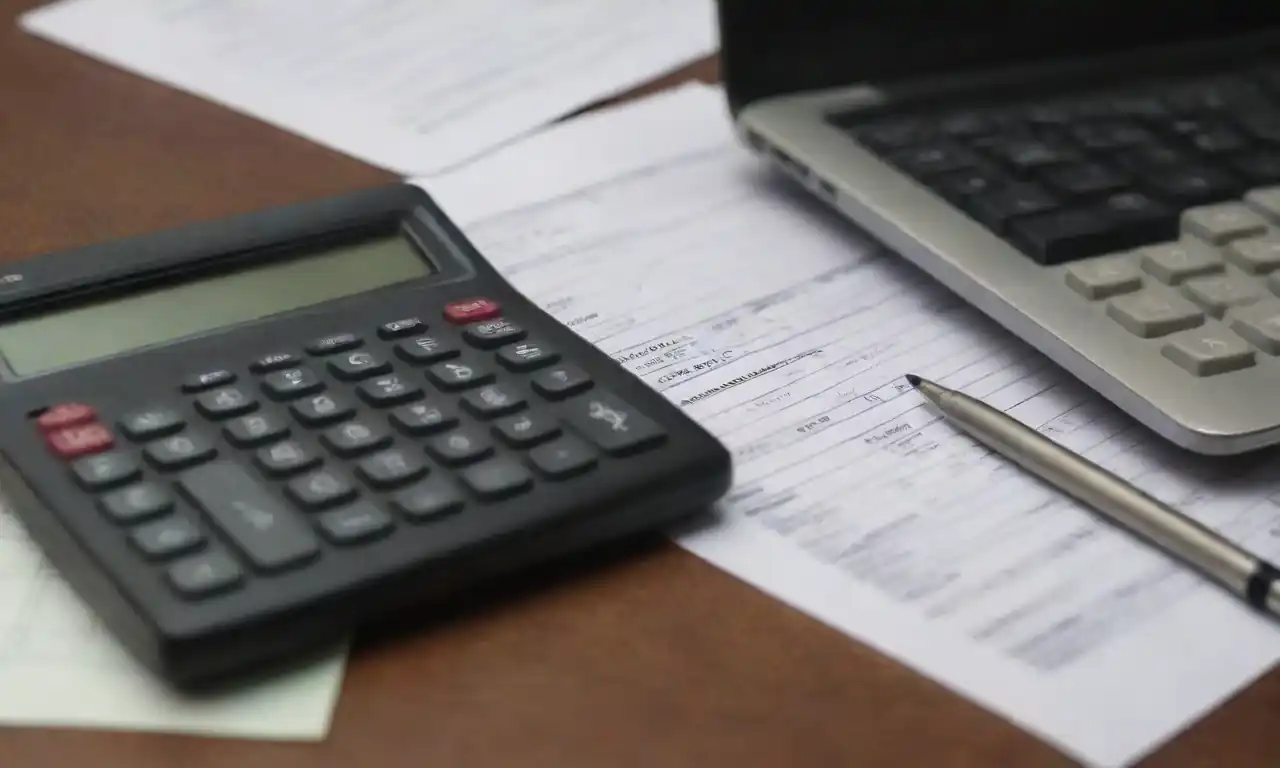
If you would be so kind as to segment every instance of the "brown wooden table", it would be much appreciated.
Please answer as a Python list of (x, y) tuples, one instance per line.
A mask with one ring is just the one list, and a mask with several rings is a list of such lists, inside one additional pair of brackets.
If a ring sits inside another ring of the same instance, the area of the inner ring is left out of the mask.
[[(610, 766), (771, 766), (1053, 766), (1073, 763), (1006, 722), (662, 541), (643, 541), (603, 560), (547, 574), (519, 594), (498, 596), (472, 610), (408, 632), (366, 632), (354, 653), (331, 735), (324, 743), (300, 745), (51, 729), (0, 729), (0, 767), (168, 768), (182, 761), (193, 768), (325, 768), (340, 766)], [(9, 26), (0, 36), (0, 260), (384, 182), (390, 175), (239, 114), (26, 36), (10, 23), (32, 0), (0, 0), (0, 15)], [(1144, 766), (1280, 766), (1280, 673), (1273, 673), (1152, 756)], [(658, 85), (690, 77), (715, 78), (714, 62), (705, 62)]]

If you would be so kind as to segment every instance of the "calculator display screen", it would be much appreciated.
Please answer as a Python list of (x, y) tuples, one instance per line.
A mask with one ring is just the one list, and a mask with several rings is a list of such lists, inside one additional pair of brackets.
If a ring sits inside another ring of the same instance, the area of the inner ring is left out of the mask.
[(280, 261), (164, 286), (23, 318), (0, 327), (0, 353), (17, 375), (30, 375), (56, 368), (78, 364), (292, 310), (430, 275), (433, 267), (405, 237), (396, 235)]

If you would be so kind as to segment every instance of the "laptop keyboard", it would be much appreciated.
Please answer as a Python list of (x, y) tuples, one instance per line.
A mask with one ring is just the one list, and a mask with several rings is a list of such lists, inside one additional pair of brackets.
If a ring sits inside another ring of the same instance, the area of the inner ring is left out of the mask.
[(1209, 242), (1224, 243), (1236, 229), (1257, 229), (1258, 205), (1275, 201), (1249, 192), (1280, 183), (1280, 67), (1116, 87), (1053, 98), (1001, 103), (971, 108), (943, 107), (873, 115), (858, 111), (828, 118), (862, 145), (946, 199), (1038, 263), (1059, 264), (1178, 239), (1188, 228), (1209, 233)]

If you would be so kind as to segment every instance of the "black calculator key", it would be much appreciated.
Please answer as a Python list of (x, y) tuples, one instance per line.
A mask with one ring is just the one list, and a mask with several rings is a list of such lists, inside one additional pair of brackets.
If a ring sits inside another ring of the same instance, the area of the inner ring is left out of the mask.
[(519, 410), (525, 406), (526, 402), (518, 393), (493, 383), (468, 392), (462, 398), (463, 406), (476, 417), (483, 418), (494, 418), (512, 413)]
[(172, 408), (159, 407), (130, 412), (120, 419), (120, 430), (129, 438), (136, 441), (142, 441), (179, 431), (187, 425), (182, 415)]
[(201, 393), (195, 400), (197, 410), (207, 418), (216, 419), (228, 418), (253, 411), (258, 405), (255, 399), (246, 391), (238, 387), (225, 387)]
[(216, 455), (216, 448), (207, 438), (195, 433), (186, 433), (160, 439), (147, 445), (145, 451), (147, 458), (159, 470), (175, 470), (194, 465), (212, 458)]
[(280, 352), (266, 355), (253, 362), (250, 366), (251, 373), (262, 374), (291, 367), (295, 367), (299, 361), (297, 357), (290, 353)]
[(149, 519), (169, 512), (173, 507), (174, 502), (171, 493), (163, 486), (150, 482), (140, 482), (111, 492), (103, 496), (99, 502), (102, 509), (115, 522), (127, 524)]
[(1128, 176), (1114, 169), (1095, 163), (1085, 163), (1056, 168), (1046, 172), (1043, 177), (1046, 183), (1068, 195), (1083, 196), (1095, 195), (1120, 190), (1126, 187), (1129, 182)]
[(85, 489), (93, 491), (102, 490), (131, 482), (140, 476), (141, 468), (132, 454), (119, 450), (91, 455), (77, 459), (71, 464), (71, 468), (78, 481)]
[(134, 530), (130, 538), (132, 545), (147, 558), (154, 560), (166, 559), (194, 551), (202, 547), (205, 542), (204, 536), (191, 520), (181, 515), (170, 517), (143, 525)]
[(402, 515), (413, 522), (422, 522), (434, 520), (456, 513), (464, 507), (465, 498), (459, 488), (451, 481), (443, 477), (434, 477), (428, 480), (416, 484), (396, 494), (392, 500), (393, 507)]
[(427, 374), (433, 383), (442, 390), (451, 391), (460, 390), (487, 383), (494, 379), (494, 373), (478, 363), (456, 360), (437, 364), (428, 369)]
[(410, 317), (383, 323), (378, 330), (379, 337), (385, 340), (398, 338), (425, 330), (426, 325), (420, 318)]
[(310, 354), (318, 356), (327, 355), (359, 347), (362, 343), (361, 339), (353, 333), (343, 333), (324, 337), (315, 340), (306, 345), (305, 349)]
[(558, 435), (561, 431), (559, 425), (550, 417), (536, 411), (531, 411), (499, 419), (494, 425), (494, 429), (503, 440), (513, 447), (522, 448), (537, 444)]
[(264, 377), (263, 386), (269, 395), (277, 399), (290, 399), (321, 391), (324, 387), (323, 383), (315, 373), (307, 368), (296, 367), (273, 372)]
[(186, 472), (179, 478), (179, 487), (187, 498), (205, 513), (210, 521), (226, 535), (253, 565), (264, 570), (274, 570), (290, 566), (310, 558), (318, 552), (318, 543), (310, 528), (298, 514), (278, 501), (276, 496), (238, 464), (227, 461), (219, 461)]
[(314, 468), (321, 463), (321, 457), (301, 443), (291, 440), (286, 440), (258, 450), (255, 458), (259, 467), (268, 474), (275, 477), (283, 477)]
[(328, 364), (329, 369), (337, 378), (347, 381), (359, 380), (389, 372), (392, 368), (387, 361), (367, 351), (359, 350), (339, 355), (331, 359)]
[(392, 434), (381, 424), (359, 420), (354, 420), (329, 428), (322, 436), (322, 440), (329, 449), (343, 457), (352, 457), (385, 447), (392, 441)]
[(996, 233), (1004, 233), (1008, 220), (1021, 216), (1053, 210), (1058, 206), (1058, 200), (1041, 188), (1030, 184), (1018, 183), (1004, 186), (988, 194), (973, 195), (961, 203), (964, 209), (975, 219)]
[(437, 460), (450, 465), (459, 465), (480, 460), (493, 453), (493, 444), (486, 436), (471, 429), (464, 427), (449, 433), (435, 437), (428, 444), (428, 449)]
[(471, 345), (486, 349), (493, 349), (523, 339), (526, 335), (526, 331), (508, 320), (499, 318), (473, 324), (466, 327), (463, 332), (464, 337)]
[(306, 509), (320, 509), (342, 503), (354, 498), (357, 492), (355, 488), (347, 479), (332, 471), (324, 469), (308, 474), (290, 481), (286, 488), (288, 495), (297, 503)]
[(184, 392), (193, 393), (203, 391), (214, 387), (227, 385), (233, 383), (236, 379), (235, 374), (228, 370), (219, 369), (190, 375), (183, 379), (181, 387)]
[(254, 447), (286, 437), (289, 432), (288, 424), (275, 415), (267, 413), (255, 413), (235, 418), (223, 428), (228, 439), (239, 447)]
[(355, 413), (355, 406), (340, 394), (321, 393), (305, 397), (290, 406), (290, 411), (299, 422), (309, 427), (326, 426), (352, 417)]
[(458, 416), (438, 405), (420, 402), (396, 408), (391, 413), (390, 420), (397, 429), (410, 436), (422, 436), (436, 433), (452, 428), (458, 424)]
[(419, 336), (419, 337), (401, 342), (396, 345), (396, 353), (403, 359), (414, 364), (427, 365), (455, 357), (459, 354), (458, 348), (450, 345), (446, 341), (433, 336)]
[(498, 351), (497, 358), (504, 367), (514, 372), (522, 372), (534, 370), (557, 362), (560, 358), (559, 354), (540, 343), (525, 342), (507, 346)]
[(529, 490), (533, 485), (533, 477), (523, 465), (509, 457), (501, 456), (465, 469), (460, 473), (463, 483), (474, 493), (483, 500), (497, 500), (511, 497)]
[(168, 571), (168, 579), (172, 587), (183, 596), (194, 599), (206, 597), (226, 591), (239, 585), (243, 578), (243, 569), (232, 559), (222, 552), (206, 552), (185, 559), (174, 564)]
[(1243, 185), (1232, 176), (1216, 168), (1200, 166), (1190, 166), (1153, 172), (1145, 177), (1146, 185), (1153, 196), (1163, 199), (1180, 206), (1206, 204), (1234, 197), (1243, 190)]
[(400, 376), (395, 374), (381, 377), (362, 383), (357, 389), (360, 396), (366, 403), (376, 407), (387, 407), (411, 401), (422, 396), (423, 389)]
[(570, 365), (560, 365), (541, 372), (535, 375), (532, 380), (532, 386), (541, 396), (554, 400), (559, 400), (589, 389), (593, 383), (589, 376), (578, 367)]
[(665, 433), (658, 424), (612, 394), (597, 390), (587, 397), (580, 398), (572, 403), (566, 417), (574, 428), (601, 449), (613, 455), (625, 455), (651, 447), (665, 439)]
[(363, 480), (376, 488), (383, 489), (400, 486), (418, 480), (427, 473), (427, 467), (422, 458), (415, 453), (396, 448), (382, 451), (362, 459), (357, 466), (357, 471)]
[(318, 518), (319, 527), (327, 539), (336, 544), (357, 544), (374, 539), (391, 532), (393, 527), (392, 517), (368, 501), (364, 501), (349, 506), (323, 513)]
[(575, 437), (567, 436), (535, 448), (530, 451), (528, 457), (535, 469), (550, 479), (562, 479), (578, 475), (591, 469), (598, 463), (598, 452), (588, 444)]

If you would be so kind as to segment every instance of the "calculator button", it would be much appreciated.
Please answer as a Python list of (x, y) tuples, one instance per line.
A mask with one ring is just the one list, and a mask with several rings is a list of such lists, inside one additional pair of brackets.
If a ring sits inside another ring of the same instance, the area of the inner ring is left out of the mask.
[(44, 411), (37, 419), (37, 425), (40, 430), (47, 433), (52, 431), (86, 424), (95, 421), (96, 414), (93, 408), (85, 404), (79, 403), (62, 403), (51, 407)]
[(397, 429), (410, 436), (421, 436), (440, 432), (457, 425), (458, 419), (455, 415), (438, 406), (425, 403), (417, 403), (397, 408), (391, 412), (390, 420)]
[(561, 356), (542, 344), (525, 342), (508, 346), (500, 350), (497, 354), (498, 361), (506, 368), (514, 372), (522, 372), (534, 370), (557, 362)]
[(185, 559), (172, 566), (168, 571), (168, 579), (172, 587), (182, 595), (191, 598), (201, 598), (225, 591), (238, 585), (242, 581), (243, 573), (239, 565), (224, 553), (209, 552)]
[(290, 509), (280, 504), (272, 493), (239, 465), (228, 461), (220, 461), (184, 473), (179, 480), (179, 486), (192, 503), (198, 506), (255, 566), (267, 570), (283, 568), (307, 559), (318, 553), (318, 544), (308, 525)]
[(186, 426), (185, 420), (175, 409), (163, 408), (158, 408), (135, 411), (125, 415), (120, 421), (120, 427), (126, 436), (135, 441), (142, 441), (151, 439), (178, 431)]
[(195, 403), (198, 411), (208, 418), (217, 419), (235, 416), (252, 411), (257, 407), (257, 402), (247, 393), (243, 390), (235, 387), (227, 387), (206, 392), (198, 396)]
[(355, 351), (343, 354), (331, 359), (328, 365), (329, 369), (337, 378), (347, 381), (355, 381), (388, 372), (392, 369), (388, 362), (367, 351)]
[(1107, 315), (1135, 335), (1145, 338), (1159, 337), (1181, 330), (1197, 327), (1204, 322), (1204, 314), (1190, 301), (1175, 295), (1166, 296), (1153, 293), (1141, 292), (1118, 297), (1112, 300), (1107, 307)]
[(400, 486), (421, 478), (428, 471), (425, 463), (418, 455), (399, 449), (390, 449), (369, 456), (360, 461), (357, 467), (357, 472), (365, 482), (377, 488), (382, 489)]
[(347, 419), (354, 415), (355, 409), (354, 405), (340, 395), (326, 393), (306, 397), (290, 406), (290, 411), (297, 420), (306, 426), (311, 427), (325, 426)]
[(368, 502), (360, 502), (355, 504), (321, 514), (318, 518), (319, 527), (327, 539), (336, 544), (352, 544), (364, 542), (389, 533), (393, 526), (392, 519), (387, 513)]
[(296, 366), (299, 361), (295, 355), (283, 352), (265, 355), (252, 363), (250, 367), (251, 372), (258, 374), (262, 374), (291, 367)]
[(482, 296), (450, 303), (444, 308), (443, 315), (449, 322), (457, 324), (465, 324), (493, 318), (500, 314), (500, 306), (495, 302)]
[(1280, 355), (1280, 302), (1268, 300), (1249, 305), (1235, 308), (1230, 311), (1231, 326), (1232, 330), (1259, 348), (1272, 355)]
[(572, 403), (567, 418), (574, 428), (599, 447), (610, 454), (623, 455), (639, 451), (657, 444), (665, 438), (665, 434), (659, 425), (616, 397), (608, 393), (598, 391)]
[(392, 437), (389, 431), (379, 424), (369, 423), (359, 420), (355, 420), (328, 429), (322, 436), (322, 440), (329, 449), (343, 457), (350, 457), (376, 450), (390, 444)]
[(317, 392), (324, 388), (324, 384), (311, 369), (301, 368), (291, 368), (267, 374), (263, 381), (264, 388), (271, 397), (278, 399), (290, 399)]
[(458, 512), (463, 508), (465, 500), (460, 490), (450, 481), (442, 477), (435, 477), (397, 493), (392, 500), (393, 507), (405, 517), (414, 522), (423, 522), (437, 519)]
[(120, 451), (110, 451), (80, 458), (71, 463), (71, 469), (82, 486), (88, 490), (101, 490), (130, 482), (140, 477), (141, 469), (133, 455)]
[(103, 511), (116, 522), (126, 524), (148, 519), (169, 512), (173, 506), (173, 498), (167, 489), (155, 483), (141, 482), (109, 493), (103, 496), (99, 503)]
[(1248, 305), (1263, 298), (1264, 294), (1251, 280), (1231, 274), (1193, 278), (1183, 283), (1182, 290), (1185, 295), (1207, 312), (1219, 318), (1231, 307)]
[(1234, 335), (1208, 328), (1184, 332), (1170, 337), (1161, 350), (1163, 355), (1193, 375), (1201, 377), (1210, 376), (1254, 366), (1256, 353), (1245, 341)]
[(356, 489), (343, 477), (329, 470), (320, 470), (292, 480), (286, 487), (287, 494), (297, 503), (307, 509), (319, 509), (348, 501), (356, 496)]
[(175, 516), (141, 526), (134, 531), (130, 537), (131, 544), (148, 558), (154, 560), (165, 559), (197, 550), (204, 544), (204, 536), (190, 520), (181, 516)]
[(207, 439), (197, 434), (180, 434), (160, 439), (147, 445), (144, 451), (148, 459), (156, 468), (163, 470), (174, 470), (194, 465), (216, 456), (216, 449)]
[(478, 364), (470, 362), (452, 361), (437, 364), (428, 369), (427, 374), (433, 383), (442, 390), (455, 391), (487, 383), (494, 379), (493, 372)]
[(420, 319), (415, 317), (392, 321), (382, 324), (378, 330), (379, 337), (385, 340), (399, 338), (425, 330), (426, 324)]
[(497, 500), (511, 497), (529, 490), (533, 484), (533, 477), (524, 466), (516, 461), (507, 457), (498, 457), (470, 467), (460, 472), (463, 483), (480, 498), (486, 500)]
[(455, 357), (459, 354), (459, 350), (442, 340), (432, 336), (422, 336), (402, 342), (396, 345), (396, 354), (408, 362), (421, 365), (427, 365)]
[(359, 347), (363, 342), (356, 335), (348, 333), (343, 333), (317, 339), (306, 345), (305, 349), (309, 354), (318, 356), (327, 355)]
[(1223, 249), (1227, 258), (1243, 271), (1252, 274), (1268, 274), (1280, 268), (1280, 235), (1274, 232), (1264, 236), (1233, 241)]
[(301, 443), (288, 440), (260, 449), (255, 458), (260, 468), (268, 474), (277, 477), (283, 477), (314, 468), (321, 463), (321, 458)]
[(483, 418), (493, 418), (518, 411), (525, 406), (526, 401), (516, 393), (495, 384), (485, 386), (467, 393), (462, 397), (463, 406), (476, 417)]
[(574, 476), (589, 470), (597, 464), (597, 451), (585, 442), (574, 437), (568, 436), (543, 445), (530, 450), (528, 457), (530, 462), (537, 471), (551, 479), (562, 479)]
[(182, 381), (181, 388), (184, 392), (192, 393), (199, 392), (215, 387), (231, 384), (236, 380), (235, 374), (228, 370), (213, 370), (188, 376)]
[(510, 321), (503, 319), (495, 319), (477, 323), (465, 327), (463, 336), (471, 345), (484, 349), (494, 349), (509, 343), (521, 340), (526, 336), (526, 331)]
[(357, 389), (360, 397), (368, 404), (377, 407), (386, 407), (410, 401), (416, 399), (422, 395), (423, 389), (397, 375), (390, 375), (381, 377), (362, 383)]
[(1267, 221), (1260, 215), (1242, 202), (1226, 202), (1192, 208), (1183, 211), (1181, 215), (1181, 228), (1186, 232), (1216, 245), (1221, 245), (1231, 240), (1260, 234), (1267, 229)]
[(45, 438), (50, 450), (60, 458), (67, 459), (111, 449), (115, 443), (113, 434), (103, 425), (97, 423), (67, 428), (48, 433)]
[(428, 449), (436, 459), (446, 464), (457, 465), (468, 463), (487, 457), (493, 450), (493, 443), (483, 435), (464, 427), (447, 434), (433, 438), (428, 444)]
[(1102, 299), (1136, 290), (1142, 286), (1142, 277), (1135, 264), (1121, 257), (1109, 256), (1077, 262), (1067, 268), (1065, 279), (1070, 288), (1086, 298), (1093, 299)]
[(1141, 249), (1141, 265), (1144, 271), (1166, 284), (1175, 285), (1193, 276), (1218, 273), (1223, 270), (1224, 264), (1216, 249), (1207, 244), (1192, 240), (1185, 240), (1177, 242), (1162, 244)]
[(288, 424), (272, 414), (261, 413), (242, 416), (231, 421), (224, 429), (227, 438), (238, 447), (253, 447), (285, 437), (289, 432)]
[(494, 429), (504, 441), (513, 447), (520, 448), (531, 446), (556, 436), (560, 433), (560, 427), (553, 419), (535, 412), (530, 412), (502, 418), (494, 424)]
[(544, 397), (554, 400), (562, 399), (592, 387), (592, 381), (586, 373), (577, 367), (568, 365), (561, 365), (538, 373), (532, 379), (532, 385), (535, 390)]

